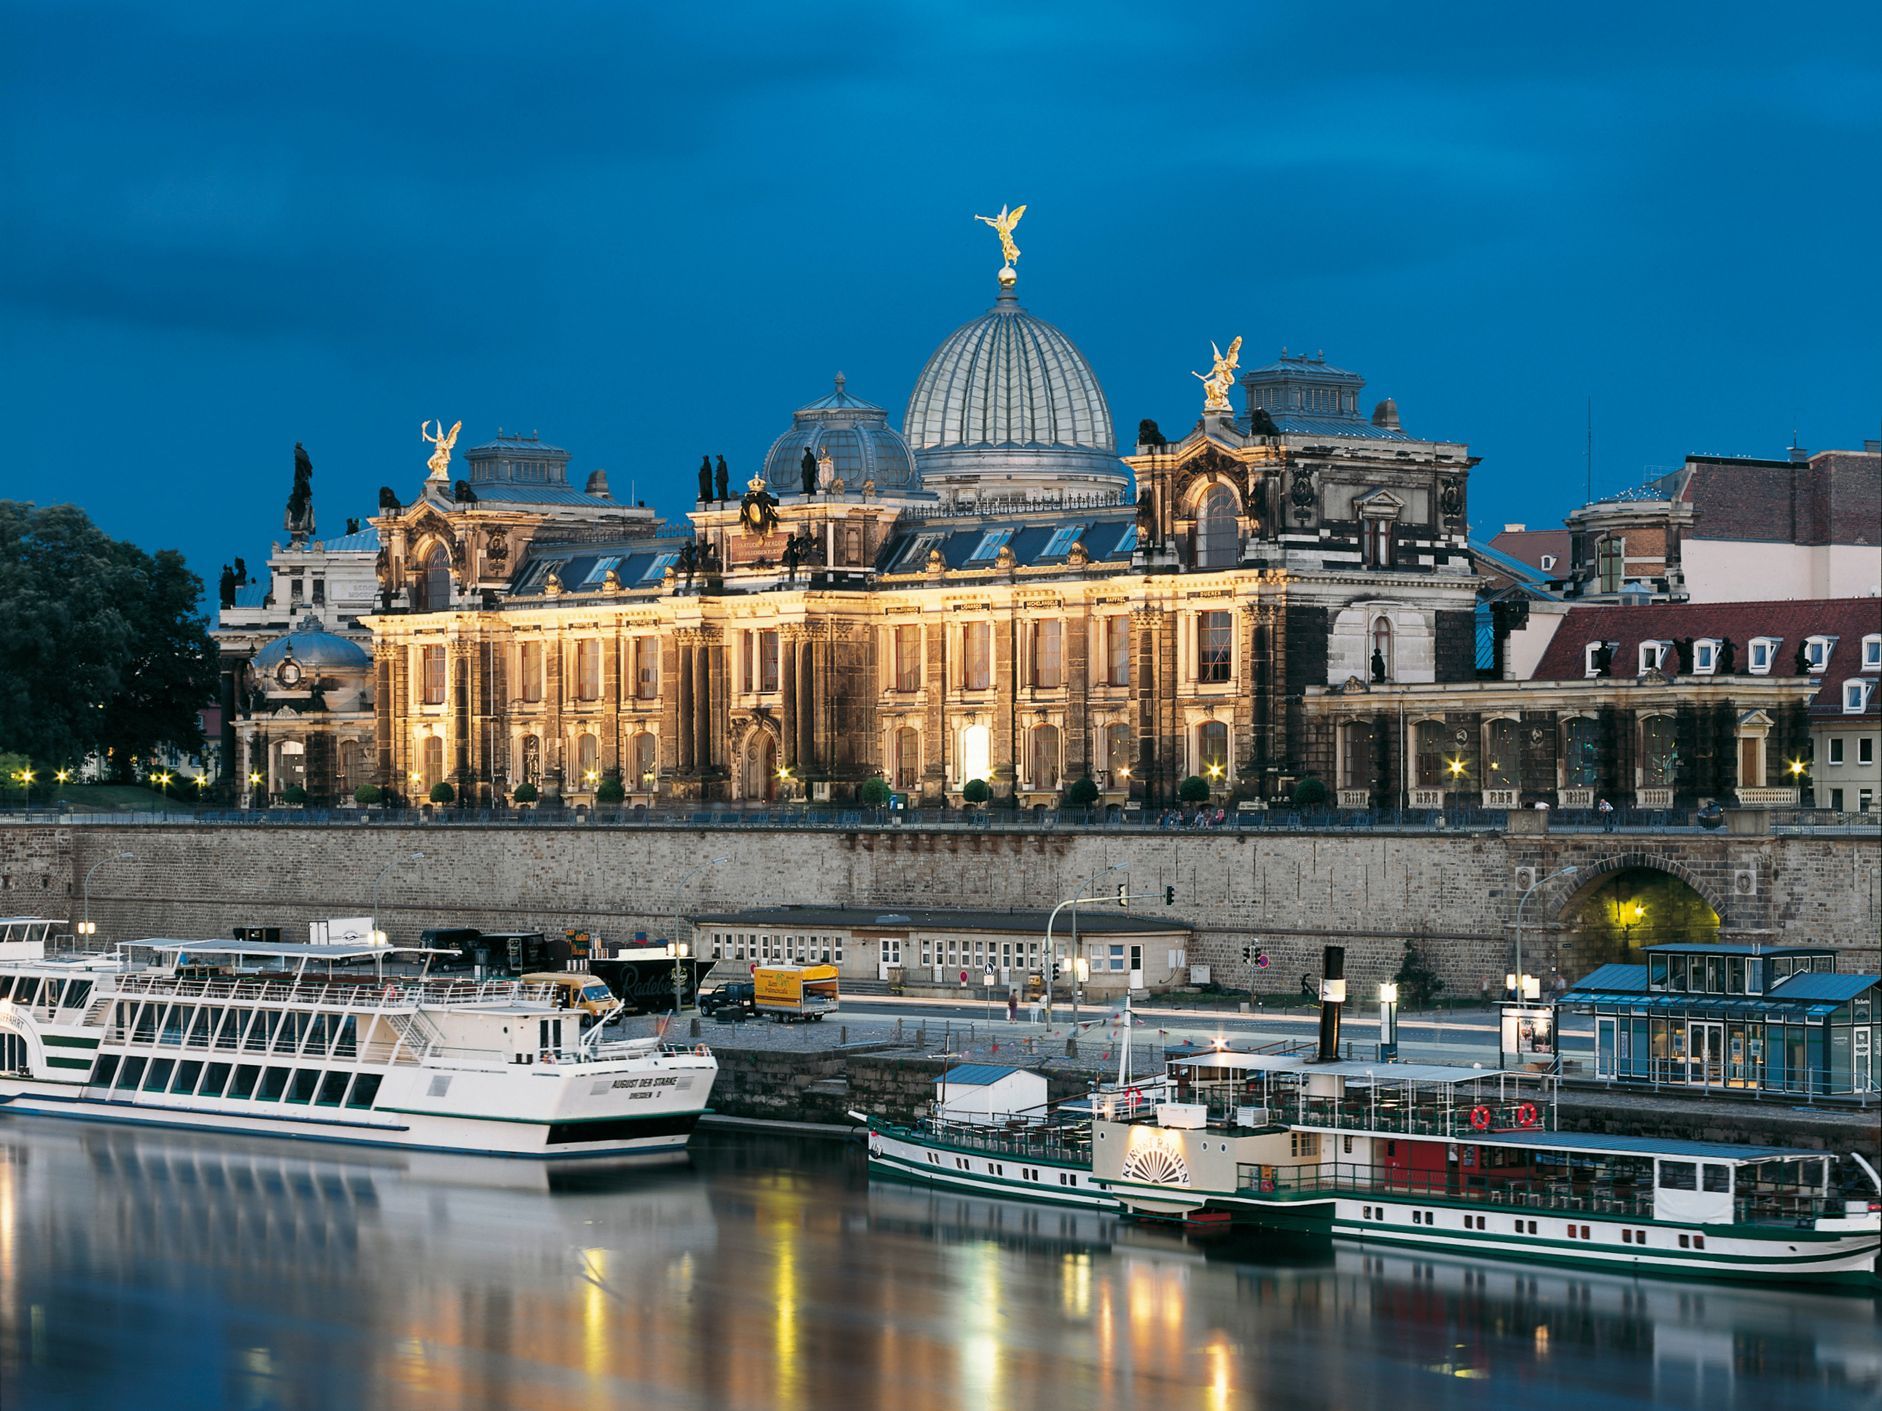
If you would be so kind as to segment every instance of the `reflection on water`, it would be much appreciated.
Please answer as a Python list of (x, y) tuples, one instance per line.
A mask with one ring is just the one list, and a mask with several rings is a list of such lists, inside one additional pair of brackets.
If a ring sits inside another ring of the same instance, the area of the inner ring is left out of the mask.
[(10, 1118), (0, 1122), (0, 1407), (354, 1407), (973, 1408), (1313, 1405), (1478, 1405), (1489, 1383), (1529, 1407), (1687, 1403), (1718, 1409), (1860, 1405), (1882, 1396), (1878, 1303), (1864, 1296), (1681, 1285), (1493, 1264), (1231, 1242), (1202, 1245), (1109, 1216), (868, 1183), (854, 1147), (715, 1134), (696, 1137), (691, 1162), (571, 1167), (339, 1150)]

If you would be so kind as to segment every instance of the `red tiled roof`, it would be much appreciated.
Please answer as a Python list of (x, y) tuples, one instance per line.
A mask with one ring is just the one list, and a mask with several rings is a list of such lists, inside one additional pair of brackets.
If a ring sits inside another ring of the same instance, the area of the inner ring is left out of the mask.
[(1687, 637), (1731, 639), (1736, 651), (1735, 675), (1749, 675), (1748, 643), (1756, 636), (1780, 639), (1770, 671), (1755, 679), (1809, 678), (1796, 670), (1796, 650), (1810, 635), (1836, 638), (1811, 707), (1812, 715), (1842, 715), (1842, 684), (1853, 677), (1871, 681), (1865, 715), (1882, 714), (1882, 673), (1861, 671), (1861, 645), (1864, 635), (1882, 633), (1882, 600), (1870, 598), (1754, 602), (1578, 606), (1567, 612), (1537, 665), (1533, 680), (1583, 680), (1587, 645), (1599, 641), (1616, 645), (1612, 677), (1631, 680), (1636, 674), (1639, 644), (1649, 641), (1678, 641)]
[(1572, 534), (1566, 529), (1502, 531), (1487, 541), (1491, 547), (1542, 572), (1543, 556), (1553, 556), (1554, 566), (1545, 572), (1566, 578), (1572, 547)]

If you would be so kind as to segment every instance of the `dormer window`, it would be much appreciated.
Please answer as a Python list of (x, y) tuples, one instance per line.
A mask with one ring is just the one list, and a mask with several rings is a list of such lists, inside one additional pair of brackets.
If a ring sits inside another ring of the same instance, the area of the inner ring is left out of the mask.
[(1843, 689), (1843, 711), (1847, 714), (1862, 714), (1866, 708), (1869, 696), (1876, 683), (1855, 679), (1844, 682)]
[(1748, 651), (1748, 670), (1752, 675), (1766, 675), (1770, 673), (1782, 639), (1773, 637), (1755, 637), (1750, 640)]
[(1057, 528), (1048, 542), (1041, 556), (1045, 559), (1062, 557), (1069, 553), (1072, 544), (1077, 541), (1087, 527), (1082, 524), (1071, 524)]
[(1869, 634), (1862, 639), (1861, 650), (1861, 670), (1868, 672), (1882, 672), (1882, 634)]
[(1821, 674), (1826, 668), (1836, 640), (1834, 636), (1814, 635), (1806, 639), (1805, 648), (1805, 656), (1811, 675)]
[(1015, 532), (1011, 527), (986, 532), (969, 557), (968, 562), (978, 562), (991, 561), (997, 557), (1000, 549), (1008, 544)]
[(1658, 670), (1662, 667), (1670, 642), (1649, 639), (1639, 644), (1638, 655), (1638, 672), (1643, 675)]
[(1540, 557), (1540, 568), (1543, 573), (1553, 572), (1557, 562), (1557, 556), (1546, 554)]
[(1600, 641), (1594, 641), (1586, 644), (1584, 648), (1584, 676), (1592, 678), (1610, 674), (1614, 651), (1614, 645)]
[(1693, 651), (1693, 674), (1710, 675), (1717, 670), (1719, 647), (1717, 639), (1704, 638), (1695, 641)]

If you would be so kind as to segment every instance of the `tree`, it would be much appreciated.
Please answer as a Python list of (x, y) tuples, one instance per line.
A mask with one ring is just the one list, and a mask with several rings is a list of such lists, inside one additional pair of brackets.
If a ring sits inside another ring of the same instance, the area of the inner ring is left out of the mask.
[(444, 780), (432, 785), (428, 796), (430, 801), (435, 804), (449, 804), (455, 800), (456, 793), (452, 785)]
[(991, 798), (991, 787), (985, 779), (976, 778), (968, 781), (963, 785), (962, 792), (963, 801), (971, 805), (983, 805)]
[(859, 797), (864, 806), (872, 808), (880, 808), (888, 806), (892, 798), (892, 790), (886, 781), (880, 777), (874, 777), (864, 782), (861, 787)]
[(1181, 802), (1194, 804), (1207, 802), (1210, 797), (1210, 784), (1200, 776), (1192, 775), (1185, 778), (1179, 786), (1178, 797)]
[(1436, 1002), (1444, 988), (1442, 978), (1431, 965), (1416, 941), (1406, 940), (1401, 965), (1393, 978), (1398, 985), (1402, 1004), (1409, 1008), (1426, 1008)]
[(1308, 809), (1325, 805), (1330, 797), (1329, 790), (1323, 781), (1315, 777), (1309, 777), (1298, 780), (1293, 791), (1293, 803), (1297, 808)]
[(535, 784), (526, 781), (517, 785), (512, 793), (513, 800), (520, 804), (533, 804), (539, 800), (539, 790)]
[(384, 792), (379, 786), (369, 783), (358, 786), (354, 791), (353, 797), (356, 803), (364, 807), (370, 807), (384, 802)]
[(621, 779), (611, 776), (600, 780), (596, 790), (596, 801), (602, 804), (618, 804), (625, 799), (627, 793)]
[(282, 793), (282, 798), (285, 803), (295, 806), (305, 805), (308, 801), (308, 794), (306, 789), (299, 785), (290, 785)]
[(1099, 786), (1088, 775), (1072, 781), (1065, 791), (1065, 803), (1067, 807), (1075, 809), (1088, 809), (1096, 803), (1100, 796)]
[(216, 698), (217, 652), (199, 609), (203, 585), (173, 549), (152, 553), (102, 534), (77, 507), (0, 500), (0, 662), (0, 744), (50, 768), (102, 754), (115, 778), (131, 780), (134, 762), (167, 747), (194, 754), (204, 746), (198, 711)]

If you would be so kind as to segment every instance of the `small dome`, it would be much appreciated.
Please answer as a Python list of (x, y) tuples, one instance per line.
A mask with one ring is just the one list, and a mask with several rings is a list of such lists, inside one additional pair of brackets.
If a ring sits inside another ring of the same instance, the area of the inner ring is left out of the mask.
[(1374, 425), (1383, 429), (1402, 430), (1397, 405), (1394, 399), (1388, 397), (1377, 404), (1371, 418)]
[(974, 488), (989, 492), (1124, 488), (1129, 473), (1118, 457), (1110, 412), (1102, 389), (1087, 360), (1059, 329), (1025, 311), (1010, 286), (1004, 286), (994, 307), (950, 334), (928, 360), (911, 395), (903, 427), (927, 488)]
[(873, 480), (877, 493), (907, 493), (920, 491), (914, 460), (903, 437), (889, 425), (887, 411), (847, 393), (845, 376), (838, 372), (831, 393), (795, 411), (791, 428), (773, 443), (764, 462), (763, 477), (777, 494), (801, 494), (803, 453), (807, 447), (820, 459), (828, 452), (835, 474), (852, 493)]
[(300, 625), (287, 634), (270, 641), (255, 654), (252, 664), (257, 673), (271, 673), (290, 656), (305, 670), (338, 671), (370, 671), (372, 663), (370, 653), (359, 643), (326, 631), (316, 615), (309, 614)]

